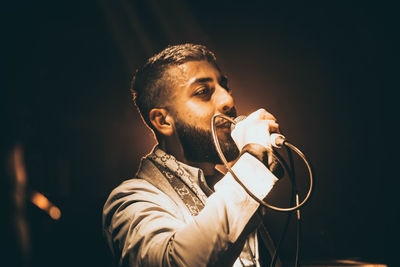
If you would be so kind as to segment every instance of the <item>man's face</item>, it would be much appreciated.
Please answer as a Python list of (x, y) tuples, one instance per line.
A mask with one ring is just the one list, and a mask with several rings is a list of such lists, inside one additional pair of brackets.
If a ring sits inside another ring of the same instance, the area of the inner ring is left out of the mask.
[[(221, 113), (232, 117), (236, 117), (236, 112), (233, 99), (230, 91), (227, 86), (227, 80), (214, 65), (206, 61), (191, 61), (177, 66), (171, 67), (168, 71), (173, 82), (173, 86), (170, 106), (173, 114), (175, 125), (175, 129), (182, 145), (186, 159), (196, 162), (211, 162), (217, 164), (221, 162), (215, 148), (211, 133), (211, 120), (214, 114)], [(235, 159), (238, 155), (238, 150), (230, 134), (230, 123), (222, 118), (217, 118), (216, 122), (217, 126), (217, 135), (222, 149), (228, 161)]]

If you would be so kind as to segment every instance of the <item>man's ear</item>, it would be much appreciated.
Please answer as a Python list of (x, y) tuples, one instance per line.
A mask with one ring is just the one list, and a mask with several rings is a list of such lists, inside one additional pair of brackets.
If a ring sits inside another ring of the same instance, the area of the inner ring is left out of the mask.
[(171, 117), (166, 109), (160, 108), (152, 108), (149, 113), (149, 117), (150, 121), (156, 130), (163, 135), (167, 136), (171, 136), (174, 132), (174, 121), (172, 117)]

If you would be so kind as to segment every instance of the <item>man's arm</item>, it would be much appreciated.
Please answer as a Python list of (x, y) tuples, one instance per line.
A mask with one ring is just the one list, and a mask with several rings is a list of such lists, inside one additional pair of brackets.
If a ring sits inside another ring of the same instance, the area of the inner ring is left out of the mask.
[[(148, 183), (136, 179), (134, 183), (125, 183), (119, 189), (112, 192), (104, 207), (104, 219), (105, 233), (109, 243), (113, 244), (116, 258), (120, 258), (119, 265), (126, 266), (199, 266), (214, 265), (222, 262), (225, 264), (234, 262), (240, 253), (246, 234), (254, 231), (258, 222), (251, 219), (259, 206), (228, 173), (223, 179), (216, 184), (214, 193), (209, 197), (203, 210), (192, 220), (186, 221), (171, 209), (175, 205), (169, 197)], [(265, 166), (252, 156), (246, 153), (234, 164), (233, 169), (245, 185), (261, 199), (266, 196), (277, 179), (273, 175)]]

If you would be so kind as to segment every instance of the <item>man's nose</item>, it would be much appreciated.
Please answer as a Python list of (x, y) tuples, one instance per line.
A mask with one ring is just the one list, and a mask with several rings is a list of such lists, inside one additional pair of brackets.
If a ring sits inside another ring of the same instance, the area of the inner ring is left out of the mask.
[(216, 100), (217, 106), (217, 110), (218, 112), (223, 114), (231, 110), (234, 106), (234, 100), (231, 94), (224, 88), (220, 86), (218, 86), (217, 89), (217, 96)]

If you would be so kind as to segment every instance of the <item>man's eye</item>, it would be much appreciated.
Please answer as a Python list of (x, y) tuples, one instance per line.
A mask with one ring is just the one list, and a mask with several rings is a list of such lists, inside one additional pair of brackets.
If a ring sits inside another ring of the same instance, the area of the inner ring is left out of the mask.
[(211, 90), (209, 89), (211, 88), (205, 87), (207, 88), (202, 88), (196, 91), (195, 95), (196, 95), (200, 96), (209, 94)]

